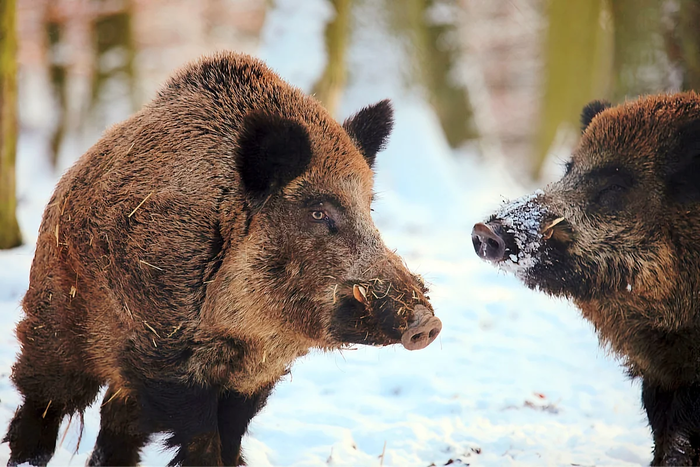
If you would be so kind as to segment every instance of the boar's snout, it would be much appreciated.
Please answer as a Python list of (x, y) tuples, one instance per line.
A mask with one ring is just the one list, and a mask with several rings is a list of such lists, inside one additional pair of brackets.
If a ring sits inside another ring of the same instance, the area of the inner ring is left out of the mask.
[(495, 229), (491, 226), (483, 223), (478, 223), (473, 227), (472, 236), (472, 240), (476, 254), (481, 258), (496, 263), (505, 259), (506, 251), (506, 242), (502, 235), (501, 229)]
[(414, 315), (413, 320), (402, 335), (401, 340), (402, 345), (408, 350), (419, 350), (425, 348), (435, 340), (441, 331), (442, 325), (440, 319), (434, 316), (432, 312), (422, 305), (417, 305), (414, 310)]
[(435, 317), (427, 295), (428, 290), (420, 277), (403, 268), (399, 258), (392, 258), (390, 266), (381, 276), (386, 279), (379, 279), (379, 274), (372, 274), (373, 279), (353, 280), (332, 288), (334, 310), (331, 317), (330, 332), (333, 338), (343, 343), (355, 343), (369, 345), (391, 345), (400, 343), (408, 350), (420, 350), (431, 344), (442, 330), (442, 324), (439, 318)]

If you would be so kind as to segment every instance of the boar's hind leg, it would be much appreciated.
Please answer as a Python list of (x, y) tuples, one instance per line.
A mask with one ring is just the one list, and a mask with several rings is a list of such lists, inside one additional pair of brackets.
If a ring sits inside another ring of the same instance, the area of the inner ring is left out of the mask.
[(695, 386), (683, 387), (673, 390), (667, 390), (644, 381), (642, 392), (643, 405), (646, 409), (654, 439), (654, 458), (651, 465), (675, 466), (686, 465), (697, 465), (700, 461), (700, 387)]
[[(55, 332), (50, 321), (40, 321), (33, 315), (29, 315), (18, 325), (17, 334), (23, 346), (22, 352), (13, 368), (12, 379), (18, 389), (24, 397), (24, 402), (17, 410), (10, 424), (4, 441), (9, 443), (11, 454), (7, 465), (14, 465), (26, 462), (36, 465), (45, 465), (52, 457), (55, 449), (59, 426), (64, 416), (82, 411), (93, 402), (100, 388), (100, 383), (85, 372), (84, 360), (76, 355), (74, 347), (67, 343), (60, 332)], [(29, 292), (24, 305), (31, 299)]]
[(218, 423), (222, 449), (222, 458), (224, 465), (231, 465), (236, 466), (245, 465), (241, 452), (241, 441), (251, 420), (264, 406), (273, 386), (269, 385), (253, 395), (247, 397), (233, 391), (224, 392), (219, 398), (218, 415)]
[(115, 397), (115, 390), (111, 386), (105, 396), (101, 409), (100, 429), (94, 449), (88, 462), (88, 466), (128, 466), (137, 465), (140, 459), (140, 450), (147, 443), (150, 433), (143, 432), (140, 420), (140, 409), (134, 397)]

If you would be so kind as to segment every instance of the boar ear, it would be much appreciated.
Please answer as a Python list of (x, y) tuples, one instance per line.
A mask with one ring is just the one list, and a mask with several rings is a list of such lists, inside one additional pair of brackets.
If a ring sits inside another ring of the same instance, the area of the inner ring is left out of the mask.
[(389, 100), (383, 100), (375, 104), (364, 108), (344, 121), (343, 127), (352, 139), (365, 158), (369, 166), (373, 167), (376, 155), (380, 151), (385, 148), (390, 133), (393, 127), (393, 110)]
[(673, 153), (670, 157), (667, 184), (667, 191), (675, 200), (681, 203), (696, 202), (700, 201), (700, 119), (689, 123), (682, 127), (679, 132), (679, 141)]
[(586, 105), (583, 109), (581, 115), (580, 119), (581, 127), (582, 134), (588, 126), (596, 115), (597, 115), (606, 109), (611, 107), (611, 103), (607, 101), (599, 100), (595, 100)]
[(238, 143), (239, 151), (237, 156), (238, 166), (244, 187), (246, 191), (256, 196), (265, 196), (283, 187), (306, 170), (310, 162), (312, 153), (308, 131), (299, 123), (279, 116), (261, 112), (251, 112), (244, 117)]

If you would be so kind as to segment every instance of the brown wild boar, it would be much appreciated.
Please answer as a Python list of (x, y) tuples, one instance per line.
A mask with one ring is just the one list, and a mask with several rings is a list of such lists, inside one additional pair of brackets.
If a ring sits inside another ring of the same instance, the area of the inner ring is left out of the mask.
[(428, 346), (441, 330), (440, 320), (434, 316), (422, 280), (408, 271), (401, 259), (385, 246), (370, 216), (375, 155), (384, 146), (392, 126), (392, 110), (387, 100), (365, 108), (339, 126), (317, 101), (287, 84), (255, 58), (224, 52), (185, 67), (172, 78), (149, 105), (124, 122), (113, 127), (62, 177), (45, 211), (17, 334), (22, 349), (11, 378), (24, 397), (4, 439), (11, 446), (10, 464), (45, 465), (53, 455), (59, 424), (65, 415), (82, 414), (103, 385), (109, 386), (101, 410), (101, 427), (89, 465), (135, 465), (152, 432), (168, 432), (168, 445), (178, 449), (171, 465), (241, 465), (240, 443), (249, 423), (294, 360), (312, 348), (331, 350), (350, 344), (387, 345), (401, 343), (410, 351)]
[(692, 93), (652, 96), (611, 108), (608, 103), (594, 102), (585, 107), (582, 117), (583, 135), (561, 180), (534, 194), (505, 205), (485, 223), (474, 226), (473, 243), (479, 256), (517, 274), (527, 285), (552, 295), (569, 297), (595, 327), (602, 343), (622, 357), (631, 376), (642, 378), (642, 399), (654, 437), (654, 465), (698, 465), (700, 461), (700, 96)]

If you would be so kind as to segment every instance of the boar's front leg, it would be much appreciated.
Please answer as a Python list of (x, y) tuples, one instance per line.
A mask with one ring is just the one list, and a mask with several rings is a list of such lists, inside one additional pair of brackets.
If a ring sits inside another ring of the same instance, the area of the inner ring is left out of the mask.
[(177, 448), (177, 453), (168, 466), (184, 465), (194, 465), (203, 466), (222, 465), (221, 450), (217, 424), (218, 390), (214, 387), (167, 380), (142, 379), (135, 384), (141, 408), (141, 419), (147, 431), (154, 432), (162, 431), (170, 433), (167, 443), (168, 447)]
[(251, 420), (264, 406), (274, 385), (267, 385), (251, 396), (245, 396), (234, 391), (227, 391), (221, 394), (219, 398), (218, 417), (219, 431), (221, 442), (223, 465), (234, 466), (246, 465), (241, 452), (241, 442)]
[(140, 459), (140, 450), (148, 441), (150, 433), (143, 431), (140, 415), (140, 407), (134, 397), (119, 397), (121, 392), (110, 387), (105, 396), (100, 411), (100, 429), (93, 452), (88, 462), (87, 466), (126, 466), (137, 465)]
[(651, 465), (674, 466), (699, 465), (700, 459), (700, 387), (694, 386), (687, 386), (671, 390), (664, 389), (656, 385), (643, 381), (642, 392), (642, 400), (647, 413), (654, 439), (654, 457)]

